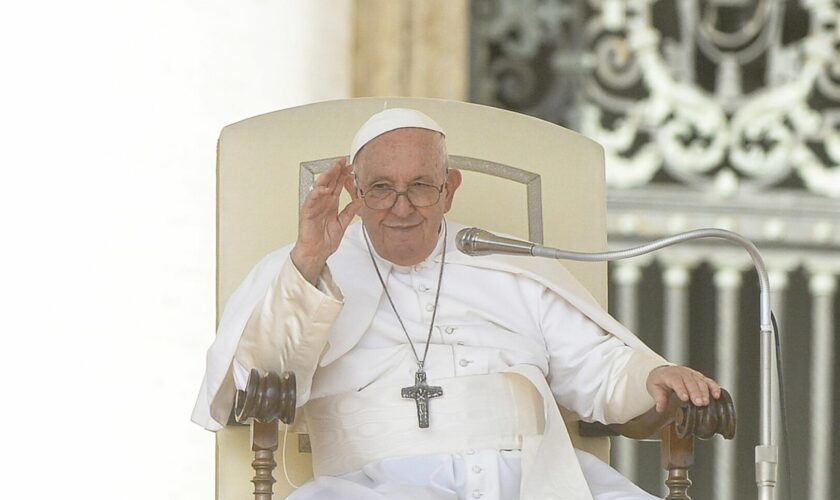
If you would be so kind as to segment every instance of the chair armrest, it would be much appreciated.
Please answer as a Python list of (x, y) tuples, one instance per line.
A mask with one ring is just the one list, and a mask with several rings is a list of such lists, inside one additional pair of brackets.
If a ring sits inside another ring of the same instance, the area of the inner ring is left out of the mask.
[(237, 422), (244, 423), (251, 419), (264, 423), (270, 423), (279, 420), (287, 424), (293, 423), (295, 417), (296, 401), (296, 378), (294, 372), (285, 372), (280, 375), (271, 371), (262, 377), (257, 369), (251, 369), (245, 390), (237, 390), (234, 405), (234, 414)]
[(658, 439), (662, 430), (669, 425), (674, 424), (678, 437), (696, 437), (706, 440), (719, 433), (726, 439), (734, 437), (736, 425), (736, 414), (734, 404), (730, 394), (723, 388), (718, 399), (712, 400), (708, 406), (699, 407), (690, 402), (683, 402), (672, 393), (665, 411), (660, 414), (653, 408), (629, 421), (621, 424), (610, 424), (579, 422), (580, 436), (589, 437), (621, 435), (633, 439), (645, 440)]
[(277, 465), (273, 455), (278, 448), (278, 420), (290, 425), (294, 421), (296, 405), (296, 378), (293, 372), (285, 372), (279, 375), (271, 371), (262, 377), (257, 369), (251, 369), (245, 390), (237, 390), (234, 403), (234, 416), (237, 423), (250, 423), (250, 435), (251, 447), (255, 458), (251, 465), (255, 473), (253, 481), (255, 500), (273, 500), (273, 471)]
[(691, 483), (689, 476), (689, 469), (694, 463), (694, 438), (708, 439), (718, 433), (726, 439), (733, 439), (736, 426), (736, 415), (733, 401), (728, 391), (721, 389), (721, 396), (704, 407), (697, 407), (693, 403), (680, 401), (673, 393), (670, 398), (666, 410), (660, 414), (653, 408), (645, 413), (623, 424), (579, 423), (579, 435), (588, 437), (620, 435), (635, 439), (660, 439), (661, 465), (667, 472), (665, 484), (668, 489), (667, 500), (690, 500), (688, 490)]

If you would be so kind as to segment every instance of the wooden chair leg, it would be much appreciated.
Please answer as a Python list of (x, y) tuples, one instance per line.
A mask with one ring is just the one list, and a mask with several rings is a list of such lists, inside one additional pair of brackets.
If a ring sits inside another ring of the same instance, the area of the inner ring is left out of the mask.
[(273, 485), (276, 481), (272, 474), (277, 464), (274, 458), (274, 452), (278, 449), (279, 421), (290, 424), (295, 420), (296, 380), (294, 373), (285, 372), (281, 375), (271, 372), (262, 377), (257, 369), (252, 369), (248, 379), (246, 389), (237, 391), (234, 403), (234, 414), (237, 422), (242, 423), (250, 422), (252, 451), (256, 454), (252, 464), (255, 474), (253, 481), (255, 500), (273, 500)]
[(665, 483), (669, 491), (666, 500), (690, 500), (688, 493), (691, 482), (688, 469), (694, 464), (694, 436), (679, 437), (675, 425), (669, 425), (662, 431), (661, 456), (661, 464), (668, 474)]
[(274, 459), (274, 453), (278, 447), (278, 420), (265, 424), (254, 419), (251, 423), (251, 447), (255, 454), (255, 458), (252, 464), (255, 474), (253, 481), (255, 500), (273, 500), (273, 485), (276, 481), (273, 476), (273, 471), (277, 465)]

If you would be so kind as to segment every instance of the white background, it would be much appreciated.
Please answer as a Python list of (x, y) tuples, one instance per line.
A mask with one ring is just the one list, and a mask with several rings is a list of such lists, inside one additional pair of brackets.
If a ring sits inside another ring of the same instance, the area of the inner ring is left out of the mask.
[(344, 0), (293, 1), (149, 0), (138, 2), (48, 0), (4, 5), (0, 20), (0, 274), (0, 340), (0, 433), (0, 498), (210, 499), (213, 494), (213, 435), (188, 421), (203, 371), (203, 355), (213, 336), (215, 141), (222, 126), (259, 113), (349, 94), (350, 1)]

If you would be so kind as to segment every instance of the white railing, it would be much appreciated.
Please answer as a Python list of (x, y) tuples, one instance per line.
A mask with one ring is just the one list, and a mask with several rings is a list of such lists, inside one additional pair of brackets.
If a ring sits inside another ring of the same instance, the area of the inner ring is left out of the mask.
[[(614, 315), (672, 361), (679, 363), (705, 363), (700, 369), (715, 378), (732, 393), (741, 416), (757, 414), (758, 389), (750, 377), (757, 371), (758, 359), (757, 339), (743, 339), (755, 329), (746, 330), (744, 324), (752, 325), (757, 314), (757, 290), (753, 293), (755, 275), (744, 260), (725, 248), (690, 243), (679, 250), (643, 260), (629, 260), (610, 264), (611, 308)], [(832, 443), (834, 375), (834, 330), (837, 278), (840, 273), (840, 253), (837, 249), (809, 247), (796, 250), (769, 245), (769, 249), (763, 249), (768, 265), (772, 290), (772, 306), (782, 330), (782, 346), (796, 347), (797, 359), (789, 359), (783, 351), (787, 365), (793, 372), (785, 374), (788, 392), (798, 391), (798, 400), (810, 402), (806, 408), (788, 408), (789, 415), (806, 415), (789, 421), (791, 442), (796, 450), (806, 449), (805, 465), (797, 464), (792, 467), (807, 472), (803, 478), (793, 477), (793, 498), (829, 500), (832, 483)], [(753, 462), (749, 447), (715, 439), (710, 451), (698, 453), (696, 471), (710, 475), (713, 480), (696, 481), (692, 489), (697, 498), (728, 500), (755, 497)], [(628, 477), (652, 489), (659, 479), (644, 475), (657, 468), (650, 453), (640, 449), (646, 447), (616, 438), (613, 451), (613, 464)], [(650, 239), (649, 235), (636, 238), (625, 234), (611, 236), (611, 247), (619, 249)], [(646, 309), (646, 293), (662, 298), (662, 318), (651, 318)], [(773, 442), (781, 445), (781, 420), (778, 408), (773, 409)], [(749, 421), (739, 417), (739, 441), (752, 439)], [(789, 500), (784, 489), (785, 473), (780, 473), (776, 499)], [(701, 321), (700, 329), (689, 322), (701, 312), (714, 316)], [(810, 310), (787, 310), (805, 302)], [(791, 343), (811, 342), (809, 350)], [(652, 326), (661, 325), (661, 332), (645, 331)], [(781, 468), (791, 467), (781, 454)], [(802, 350), (810, 353), (808, 359), (801, 359)]]

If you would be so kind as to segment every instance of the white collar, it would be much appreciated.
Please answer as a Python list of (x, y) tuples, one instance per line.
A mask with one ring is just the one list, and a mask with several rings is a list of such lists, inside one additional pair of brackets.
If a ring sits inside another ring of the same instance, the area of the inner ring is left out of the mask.
[[(447, 225), (447, 231), (441, 230), (446, 222), (444, 219), (438, 233), (438, 239), (436, 244), (432, 251), (424, 260), (413, 265), (404, 266), (396, 264), (379, 255), (371, 241), (370, 249), (384, 277), (391, 271), (402, 273), (409, 273), (412, 271), (418, 271), (432, 267), (436, 267), (436, 261), (443, 251), (444, 241), (444, 237), (451, 228)], [(361, 223), (361, 232), (365, 231), (364, 225)], [(362, 234), (363, 244), (365, 238), (364, 233)]]

